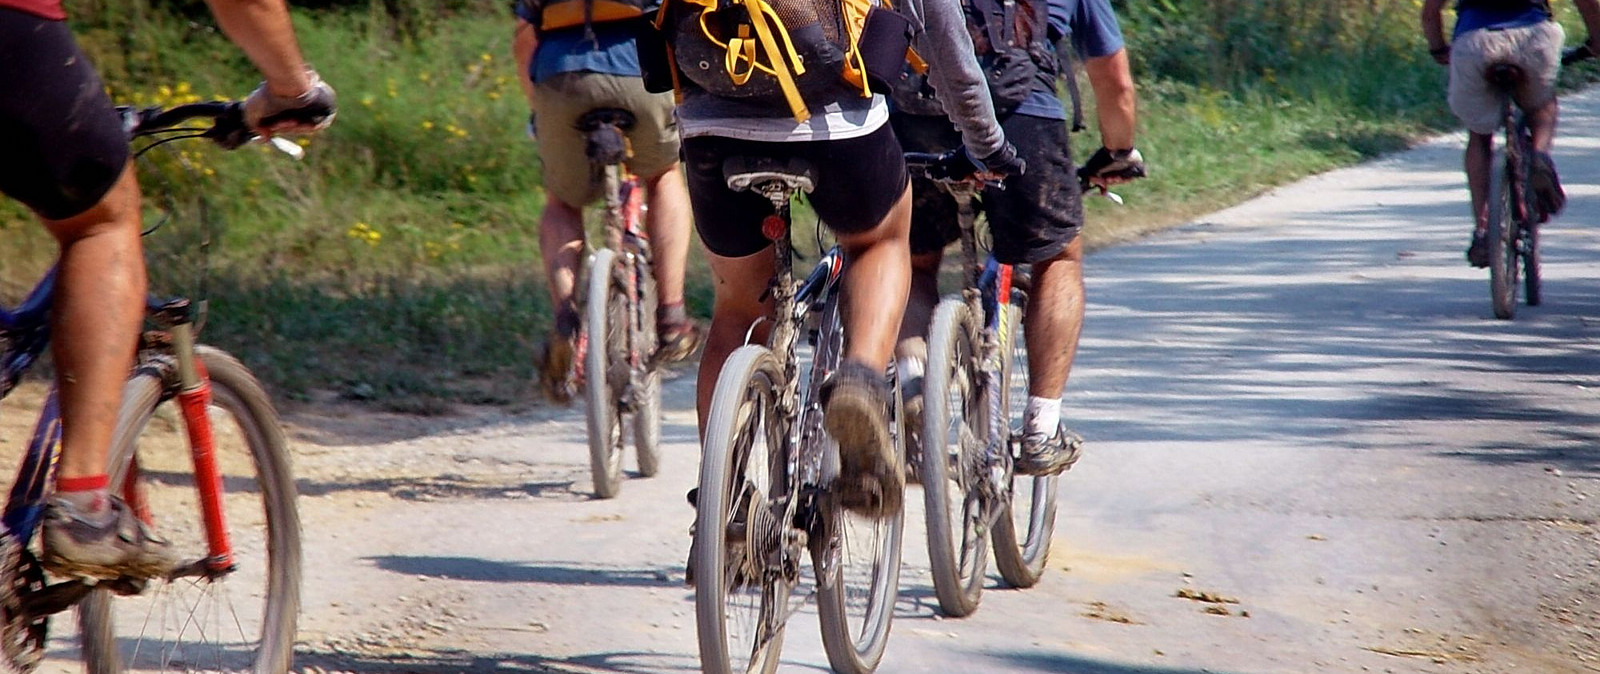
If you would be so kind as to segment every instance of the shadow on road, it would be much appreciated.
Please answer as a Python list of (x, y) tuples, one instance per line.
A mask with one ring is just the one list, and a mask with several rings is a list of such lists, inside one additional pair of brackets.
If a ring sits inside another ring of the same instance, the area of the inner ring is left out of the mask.
[[(1600, 342), (1600, 273), (1592, 273), (1600, 248), (1587, 220), (1600, 209), (1592, 190), (1573, 189), (1567, 214), (1544, 233), (1545, 305), (1519, 308), (1514, 322), (1492, 319), (1486, 270), (1468, 270), (1461, 255), (1468, 234), (1464, 182), (1458, 173), (1436, 172), (1398, 186), (1332, 184), (1316, 186), (1303, 195), (1304, 212), (1252, 229), (1248, 212), (1233, 215), (1227, 236), (1210, 237), (1210, 226), (1108, 251), (1089, 260), (1089, 316), (1069, 399), (1088, 437), (1129, 442), (1200, 442), (1262, 440), (1296, 446), (1425, 451), (1495, 464), (1529, 462), (1600, 478)], [(1563, 161), (1575, 185), (1600, 182), (1600, 148), (1571, 150)], [(1340, 210), (1326, 207), (1342, 200), (1346, 188), (1372, 197), (1372, 203)], [(1473, 432), (1415, 432), (1435, 425)], [(1097, 277), (1096, 267), (1115, 267), (1117, 274)]]
[[(390, 656), (309, 651), (297, 654), (297, 668), (317, 667), (332, 674), (469, 674), (508, 672), (594, 672), (606, 674), (663, 674), (671, 672), (700, 672), (700, 663), (696, 657), (642, 652), (613, 652), (558, 658), (526, 654), (478, 654), (461, 651), (429, 651)], [(820, 672), (829, 672), (826, 668), (807, 666), (801, 663), (783, 662), (785, 669), (791, 671), (797, 668)]]
[(1049, 672), (1055, 674), (1227, 674), (1226, 670), (1181, 668), (1118, 663), (1065, 653), (1037, 651), (1017, 651), (1005, 653), (986, 653), (990, 658), (1004, 663), (1008, 672)]
[(633, 569), (602, 566), (567, 566), (548, 564), (530, 564), (463, 557), (408, 556), (391, 555), (365, 558), (380, 569), (403, 574), (467, 581), (592, 586), (683, 587), (682, 570), (665, 568)]

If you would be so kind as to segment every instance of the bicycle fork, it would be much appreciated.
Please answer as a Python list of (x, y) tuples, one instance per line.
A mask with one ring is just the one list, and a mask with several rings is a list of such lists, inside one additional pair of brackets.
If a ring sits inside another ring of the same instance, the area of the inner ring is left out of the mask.
[[(167, 327), (177, 364), (178, 385), (177, 398), (189, 442), (195, 478), (207, 540), (208, 556), (190, 568), (210, 576), (232, 571), (235, 565), (222, 501), (223, 481), (217, 462), (213, 432), (208, 410), (212, 399), (210, 381), (203, 362), (197, 357), (193, 326), (193, 314), (186, 300), (180, 306), (164, 307), (177, 310), (163, 313), (174, 318)], [(148, 523), (151, 516), (148, 506), (137, 489), (139, 465), (135, 456), (124, 484), (125, 499)]]

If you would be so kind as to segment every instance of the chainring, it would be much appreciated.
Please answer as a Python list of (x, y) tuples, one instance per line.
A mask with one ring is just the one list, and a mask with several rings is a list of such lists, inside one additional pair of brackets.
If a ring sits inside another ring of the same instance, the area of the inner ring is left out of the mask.
[(37, 667), (45, 651), (49, 616), (32, 617), (23, 604), (24, 597), (44, 589), (46, 582), (43, 567), (34, 555), (9, 534), (0, 534), (0, 622), (0, 649), (13, 670), (19, 672), (31, 672)]

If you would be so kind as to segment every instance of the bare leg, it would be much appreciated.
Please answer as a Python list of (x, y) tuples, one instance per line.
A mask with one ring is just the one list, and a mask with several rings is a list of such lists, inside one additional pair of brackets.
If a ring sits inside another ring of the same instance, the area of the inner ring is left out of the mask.
[(683, 302), (685, 267), (690, 238), (690, 226), (692, 219), (687, 188), (678, 167), (675, 163), (672, 168), (657, 176), (643, 180), (650, 200), (645, 222), (654, 255), (653, 266), (660, 303), (664, 306)]
[(1533, 142), (1536, 150), (1547, 153), (1551, 151), (1559, 117), (1559, 101), (1554, 98), (1547, 104), (1526, 114), (1526, 120), (1532, 134)]
[(1470, 133), (1464, 160), (1476, 230), (1481, 232), (1486, 230), (1488, 221), (1487, 206), (1490, 172), (1490, 165), (1492, 161), (1493, 136), (1484, 134)]
[(844, 357), (875, 370), (885, 370), (894, 349), (911, 284), (909, 236), (911, 210), (910, 185), (880, 225), (868, 231), (838, 236), (847, 260), (843, 281), (846, 300), (844, 304), (844, 325), (847, 338)]
[(942, 251), (932, 253), (916, 254), (911, 257), (912, 274), (910, 288), (901, 325), (896, 355), (901, 358), (925, 357), (926, 344), (918, 344), (916, 340), (926, 340), (933, 311), (938, 302), (938, 273), (942, 258)]
[(551, 196), (547, 196), (547, 202), (540, 221), (540, 237), (541, 251), (553, 308), (558, 312), (571, 301), (575, 291), (576, 277), (584, 244), (582, 213), (581, 208), (564, 203)]
[(762, 320), (771, 314), (771, 302), (761, 300), (771, 282), (774, 271), (773, 251), (769, 248), (750, 256), (733, 258), (707, 253), (713, 280), (715, 296), (712, 319), (699, 367), (697, 382), (697, 412), (702, 441), (717, 379), (728, 356), (745, 342), (746, 334), (758, 320), (762, 323), (753, 336), (754, 343), (765, 343), (771, 322)]
[(45, 223), (60, 245), (59, 275), (52, 317), (53, 345), (61, 403), (63, 436), (58, 478), (70, 479), (104, 475), (108, 468), (108, 453), (123, 388), (133, 364), (146, 293), (146, 276), (140, 236), (140, 194), (132, 164), (101, 202), (82, 215)]
[(1033, 291), (1027, 308), (1025, 320), (1025, 335), (1029, 363), (1030, 395), (1045, 398), (1059, 398), (1064, 391), (1079, 341), (1084, 314), (1084, 293), (1082, 263), (1083, 241), (1080, 236), (1054, 258), (1033, 265)]

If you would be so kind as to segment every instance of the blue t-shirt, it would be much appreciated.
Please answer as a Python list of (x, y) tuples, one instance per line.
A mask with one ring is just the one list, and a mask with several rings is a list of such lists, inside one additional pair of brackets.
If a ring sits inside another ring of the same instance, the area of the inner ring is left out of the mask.
[[(593, 42), (588, 39), (582, 26), (540, 32), (534, 56), (529, 65), (529, 77), (536, 83), (558, 74), (573, 72), (589, 72), (619, 76), (642, 77), (635, 40), (634, 28), (624, 23), (597, 23), (592, 25), (595, 38)], [(518, 17), (537, 26), (537, 19), (523, 3), (517, 3), (514, 10)]]
[(1452, 35), (1457, 38), (1466, 32), (1482, 29), (1504, 29), (1520, 27), (1541, 23), (1551, 19), (1551, 15), (1540, 7), (1530, 7), (1525, 9), (1500, 10), (1467, 8), (1458, 10), (1457, 22)]
[[(1081, 59), (1099, 58), (1111, 55), (1124, 48), (1124, 40), (1117, 20), (1109, 0), (1048, 0), (1049, 37), (1053, 54), (1054, 43), (1064, 36), (1068, 36)], [(1017, 108), (1014, 113), (1054, 120), (1067, 120), (1067, 113), (1054, 88), (1048, 89), (1036, 88)]]

